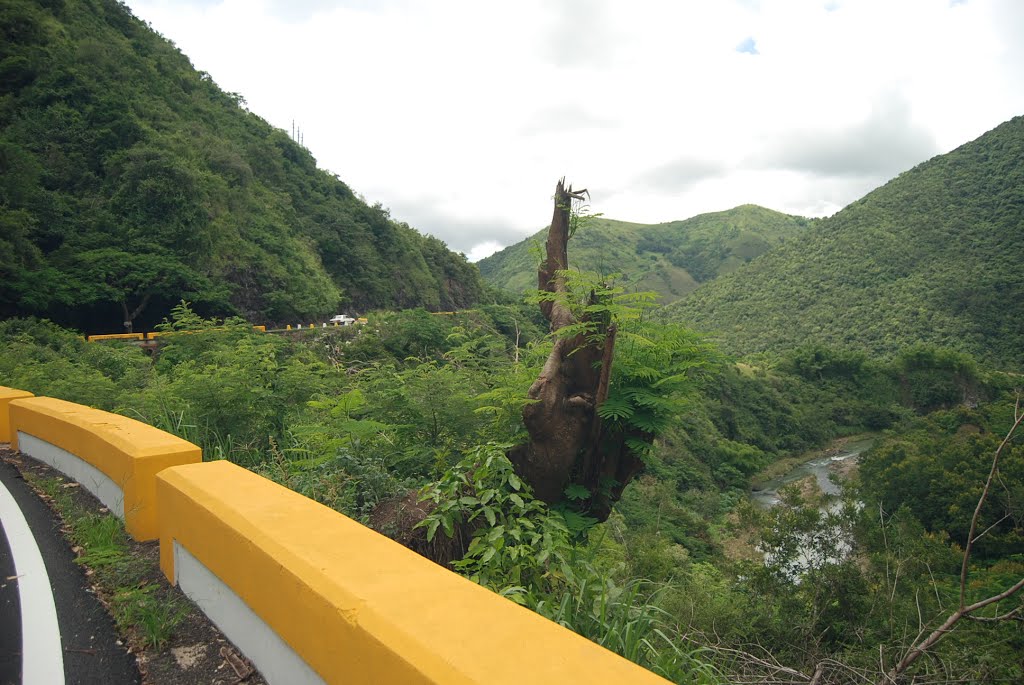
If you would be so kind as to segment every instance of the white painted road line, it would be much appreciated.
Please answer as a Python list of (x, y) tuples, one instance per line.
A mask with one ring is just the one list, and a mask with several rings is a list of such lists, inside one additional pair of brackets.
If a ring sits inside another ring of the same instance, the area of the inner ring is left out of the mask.
[(38, 545), (22, 512), (8, 489), (0, 481), (0, 515), (7, 537), (16, 574), (21, 607), (22, 629), (22, 685), (61, 685), (65, 683), (62, 645), (56, 609), (49, 579)]

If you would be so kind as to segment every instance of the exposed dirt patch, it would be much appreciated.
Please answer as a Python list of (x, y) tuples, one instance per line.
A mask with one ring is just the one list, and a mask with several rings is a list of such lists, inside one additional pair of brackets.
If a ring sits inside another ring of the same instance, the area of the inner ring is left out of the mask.
[(724, 556), (731, 561), (749, 561), (759, 563), (763, 560), (764, 554), (757, 549), (758, 527), (745, 519), (734, 509), (726, 515), (727, 529), (730, 533), (722, 537), (721, 545)]
[[(130, 653), (135, 655), (143, 683), (149, 685), (266, 685), (265, 681), (211, 622), (175, 587), (170, 586), (159, 568), (159, 544), (155, 542), (141, 543), (129, 540), (130, 555), (142, 565), (143, 583), (153, 585), (183, 607), (184, 615), (161, 650), (146, 646), (141, 635), (131, 630), (121, 633)], [(51, 468), (2, 445), (0, 449), (0, 459), (15, 466), (29, 482), (35, 479), (59, 479), (66, 482), (62, 490), (68, 493), (77, 509), (94, 514), (105, 514), (109, 511), (90, 493)], [(87, 582), (109, 611), (113, 600), (110, 590), (95, 583), (93, 570), (83, 565), (83, 571)], [(55, 506), (54, 500), (36, 487), (36, 492), (62, 518), (62, 512)], [(69, 541), (69, 547), (81, 558), (83, 551)]]
[(824, 496), (816, 476), (809, 475), (793, 483), (788, 487), (796, 487), (804, 500), (808, 502), (817, 503), (821, 504)]
[(832, 473), (839, 477), (842, 481), (846, 481), (852, 478), (857, 472), (859, 462), (859, 458), (849, 458), (837, 462), (831, 466)]
[(184, 670), (189, 670), (193, 668), (203, 660), (206, 656), (209, 646), (205, 644), (198, 644), (190, 646), (170, 648), (170, 653), (180, 668)]

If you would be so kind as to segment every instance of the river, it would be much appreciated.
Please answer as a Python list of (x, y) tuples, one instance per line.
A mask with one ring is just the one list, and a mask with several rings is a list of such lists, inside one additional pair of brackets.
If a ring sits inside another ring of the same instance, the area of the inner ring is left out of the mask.
[[(826, 494), (839, 494), (839, 489), (830, 476), (839, 473), (847, 473), (858, 457), (875, 443), (875, 437), (865, 436), (856, 439), (844, 441), (820, 454), (796, 466), (782, 476), (766, 481), (762, 488), (751, 493), (750, 498), (760, 507), (770, 509), (779, 503), (778, 491), (788, 485), (814, 475), (821, 491)], [(832, 527), (834, 534), (823, 537), (809, 534), (799, 534), (799, 553), (783, 565), (782, 571), (796, 583), (800, 582), (801, 577), (806, 571), (823, 563), (840, 560), (848, 554), (850, 545), (841, 529)], [(770, 551), (762, 550), (765, 554), (765, 564), (773, 564), (773, 556)], [(823, 549), (819, 544), (824, 540), (832, 540), (835, 544)], [(824, 504), (826, 508), (838, 506), (836, 502)]]
[(860, 455), (875, 443), (875, 437), (861, 437), (844, 443), (841, 447), (835, 448), (798, 465), (783, 475), (765, 482), (761, 489), (751, 492), (750, 498), (764, 509), (774, 507), (779, 501), (778, 491), (789, 484), (803, 479), (810, 475), (814, 475), (822, 492), (828, 494), (838, 494), (839, 490), (829, 477), (847, 468), (850, 464), (850, 460), (856, 461)]

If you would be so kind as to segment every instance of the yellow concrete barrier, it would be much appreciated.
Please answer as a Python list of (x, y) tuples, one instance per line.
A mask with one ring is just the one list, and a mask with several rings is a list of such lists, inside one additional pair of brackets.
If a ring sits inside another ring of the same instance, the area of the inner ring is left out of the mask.
[(11, 433), (9, 413), (9, 404), (11, 400), (22, 398), (32, 397), (33, 393), (17, 389), (0, 386), (0, 442), (11, 442)]
[(124, 519), (126, 531), (138, 540), (151, 540), (158, 536), (155, 500), (155, 475), (169, 466), (201, 462), (201, 448), (180, 438), (133, 419), (49, 397), (32, 397), (9, 401), (11, 447), (51, 465), (79, 482)]
[[(261, 621), (314, 672), (311, 679), (274, 671), (284, 657), (270, 655), (270, 648), (248, 647), (244, 630), (221, 627), (271, 682), (438, 684), (605, 683), (664, 685), (667, 681), (552, 622), (445, 569), (335, 511), (235, 465), (222, 461), (169, 468), (157, 475), (161, 566), (166, 576), (199, 602), (225, 596), (224, 585), (237, 597), (234, 611), (250, 611)], [(185, 576), (206, 578), (209, 585), (193, 585)]]
[(118, 340), (144, 340), (146, 334), (142, 333), (124, 333), (122, 334), (114, 334), (92, 335), (87, 337), (87, 341)]

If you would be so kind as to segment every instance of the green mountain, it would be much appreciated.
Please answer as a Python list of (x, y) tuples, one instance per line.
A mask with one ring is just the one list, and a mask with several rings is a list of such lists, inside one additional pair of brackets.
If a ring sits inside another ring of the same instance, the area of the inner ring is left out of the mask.
[(137, 311), (137, 326), (159, 321), (183, 296), (206, 314), (239, 313), (258, 321), (290, 321), (335, 313), (341, 305), (359, 310), (380, 306), (454, 309), (474, 303), (483, 290), (477, 269), (438, 241), (391, 219), (385, 208), (367, 205), (334, 175), (319, 169), (307, 150), (245, 108), (241, 96), (220, 90), (206, 73), (196, 71), (184, 55), (115, 0), (4, 0), (0, 6), (0, 283), (0, 316), (36, 314), (90, 330), (115, 330)]
[[(570, 261), (573, 268), (609, 273), (622, 273), (627, 281), (639, 289), (661, 293), (661, 303), (673, 302), (694, 290), (702, 283), (732, 271), (807, 227), (811, 220), (784, 214), (753, 205), (744, 205), (727, 211), (704, 214), (685, 220), (651, 225), (594, 218), (578, 231), (570, 244)], [(515, 292), (537, 288), (537, 266), (541, 258), (546, 230), (484, 259), (477, 264), (484, 279), (494, 286)]]
[(916, 342), (954, 347), (1001, 367), (1020, 369), (1024, 337), (1024, 117), (1017, 117), (950, 153), (932, 159), (903, 174), (829, 218), (817, 222), (798, 242), (788, 242), (665, 309), (668, 318), (717, 333), (723, 346), (735, 353), (746, 354), (816, 342), (886, 354)]

